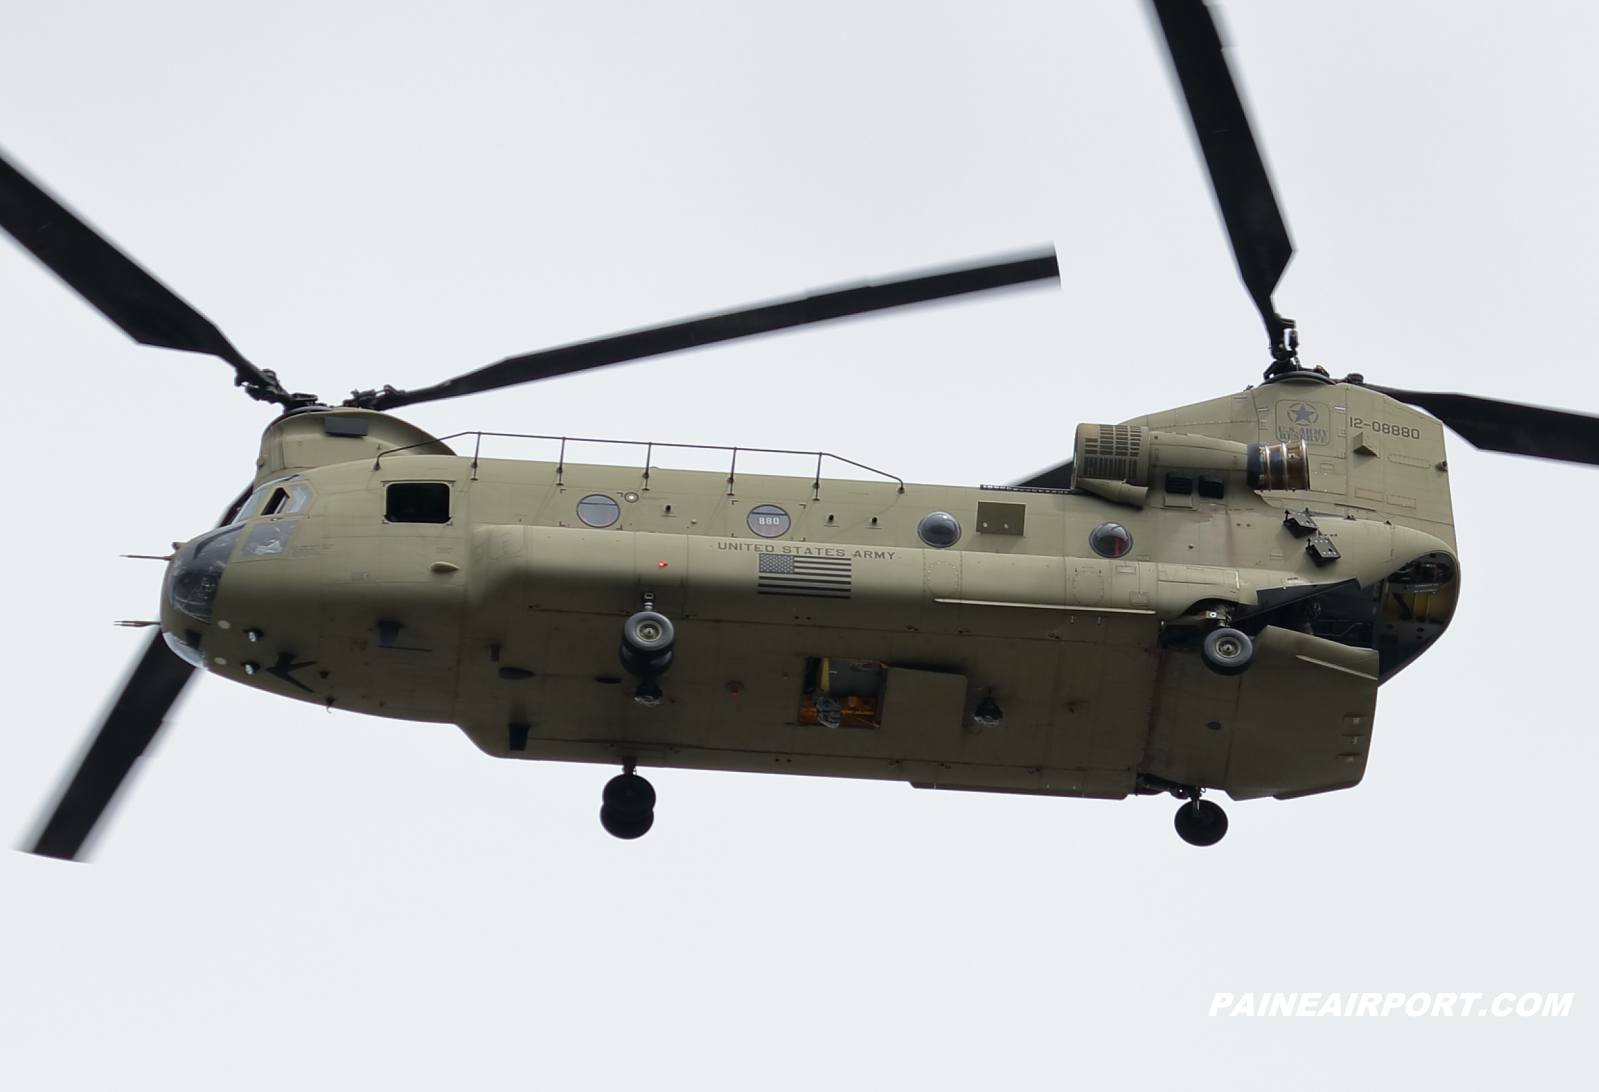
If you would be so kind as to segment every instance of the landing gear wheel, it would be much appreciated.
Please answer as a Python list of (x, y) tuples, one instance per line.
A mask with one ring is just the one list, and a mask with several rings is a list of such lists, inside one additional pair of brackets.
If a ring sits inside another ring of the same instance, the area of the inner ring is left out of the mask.
[(1240, 630), (1225, 627), (1213, 630), (1205, 638), (1201, 648), (1202, 658), (1207, 668), (1221, 676), (1234, 676), (1240, 674), (1248, 668), (1252, 662), (1254, 651), (1251, 639)]
[(602, 792), (603, 805), (621, 815), (638, 814), (651, 811), (656, 803), (656, 795), (652, 785), (644, 777), (628, 771), (613, 778), (605, 786)]
[(670, 649), (652, 654), (640, 653), (624, 641), (620, 646), (619, 655), (620, 663), (628, 673), (642, 679), (660, 677), (671, 667), (675, 653)]
[(1227, 832), (1228, 822), (1224, 809), (1212, 802), (1196, 799), (1181, 805), (1174, 818), (1174, 826), (1179, 836), (1189, 844), (1197, 846), (1211, 846), (1220, 841)]
[(635, 839), (647, 832), (653, 825), (653, 808), (656, 801), (655, 791), (647, 779), (629, 771), (608, 781), (602, 793), (601, 824), (607, 832), (620, 839)]
[(672, 621), (660, 612), (645, 610), (632, 615), (624, 623), (619, 655), (622, 668), (642, 682), (638, 699), (643, 704), (650, 705), (659, 704), (660, 690), (654, 681), (671, 669), (674, 653), (675, 630)]
[(619, 815), (609, 808), (601, 806), (600, 821), (606, 832), (619, 839), (630, 840), (638, 838), (649, 831), (654, 821), (653, 811), (646, 812), (641, 815)]
[(623, 643), (648, 658), (671, 649), (675, 639), (675, 630), (671, 620), (659, 612), (648, 610), (637, 613), (628, 618), (623, 627)]

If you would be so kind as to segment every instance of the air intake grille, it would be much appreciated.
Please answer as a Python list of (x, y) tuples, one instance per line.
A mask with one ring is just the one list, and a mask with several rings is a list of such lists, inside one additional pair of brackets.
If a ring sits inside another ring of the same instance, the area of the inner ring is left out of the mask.
[(1138, 461), (1143, 441), (1143, 429), (1123, 425), (1098, 425), (1097, 439), (1091, 433), (1083, 438), (1083, 456), (1078, 474), (1086, 478), (1126, 481), (1138, 475)]

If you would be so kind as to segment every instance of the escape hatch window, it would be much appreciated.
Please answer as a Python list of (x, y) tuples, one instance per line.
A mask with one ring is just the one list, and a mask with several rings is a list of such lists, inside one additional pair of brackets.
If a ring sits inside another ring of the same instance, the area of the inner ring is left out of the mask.
[(273, 487), (264, 505), (257, 514), (264, 516), (276, 516), (296, 513), (304, 509), (309, 503), (311, 494), (309, 486), (302, 482), (290, 481)]
[(450, 521), (450, 485), (442, 482), (389, 483), (386, 490), (385, 521), (393, 523), (421, 523), (442, 524)]
[(290, 475), (264, 484), (253, 492), (240, 508), (235, 520), (241, 521), (260, 516), (288, 515), (302, 511), (309, 505), (313, 492), (308, 484), (298, 479), (299, 475)]

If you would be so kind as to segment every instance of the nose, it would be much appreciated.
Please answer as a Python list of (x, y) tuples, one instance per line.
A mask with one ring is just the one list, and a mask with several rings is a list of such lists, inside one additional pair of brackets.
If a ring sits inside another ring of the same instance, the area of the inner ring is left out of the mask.
[[(211, 622), (216, 598), (225, 567), (244, 528), (242, 524), (210, 532), (188, 542), (174, 555), (167, 572), (163, 589), (166, 605), (180, 617), (207, 625)], [(203, 659), (189, 631), (177, 632), (177, 626), (163, 625), (163, 631), (168, 644), (177, 655), (198, 666)]]

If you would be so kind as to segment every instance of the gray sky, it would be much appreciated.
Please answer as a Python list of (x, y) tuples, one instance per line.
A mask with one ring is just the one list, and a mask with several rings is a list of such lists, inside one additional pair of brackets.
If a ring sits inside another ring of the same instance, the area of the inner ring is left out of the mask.
[[(1168, 798), (1104, 802), (917, 792), (903, 785), (660, 771), (657, 829), (637, 843), (616, 843), (597, 826), (603, 768), (490, 761), (454, 729), (328, 713), (207, 678), (191, 692), (87, 867), (0, 854), (0, 1050), (8, 1087), (35, 1089), (588, 1088), (1051, 1087), (1166, 1078), (1227, 1089), (1437, 1084), (1584, 1087), (1599, 1001), (1592, 931), (1593, 613), (1582, 579), (1594, 542), (1593, 471), (1477, 453), (1456, 439), (1449, 453), (1464, 564), (1464, 602), (1441, 646), (1383, 689), (1366, 783), (1307, 801), (1231, 804), (1228, 840), (1202, 852), (1177, 841)], [(1065, 457), (1075, 422), (1116, 420), (1241, 389), (1265, 366), (1264, 337), (1236, 275), (1160, 51), (1140, 4), (232, 4), (14, 4), (0, 46), (0, 144), (294, 388), (337, 398), (356, 385), (419, 386), (512, 353), (822, 285), (1053, 242), (1063, 286), (732, 346), (404, 413), (440, 435), (468, 427), (830, 450), (918, 481), (1005, 481)], [(1579, 3), (1233, 3), (1223, 13), (1299, 253), (1277, 299), (1301, 325), (1307, 361), (1383, 382), (1599, 410), (1589, 318), (1597, 276), (1595, 12)], [(160, 566), (116, 555), (155, 552), (210, 525), (248, 476), (268, 410), (235, 392), (220, 362), (136, 347), (14, 248), (0, 245), (0, 329), (12, 477), (0, 825), (20, 840), (143, 640), (110, 620), (153, 615)], [(1213, 992), (1576, 992), (1568, 1019), (1208, 1020)]]

